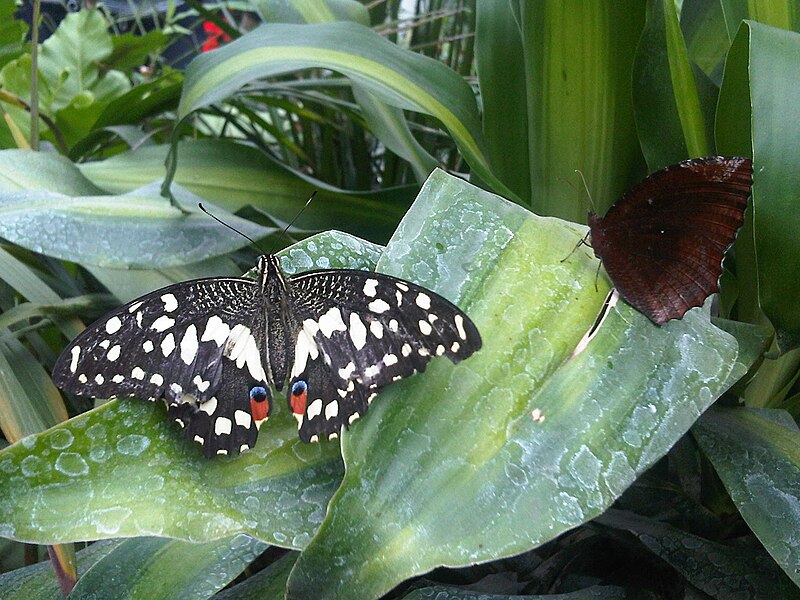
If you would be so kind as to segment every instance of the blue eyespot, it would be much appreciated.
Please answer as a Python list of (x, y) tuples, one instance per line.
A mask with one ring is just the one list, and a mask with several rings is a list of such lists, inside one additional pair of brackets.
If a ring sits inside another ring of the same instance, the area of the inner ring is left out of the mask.
[(268, 392), (264, 387), (260, 386), (254, 386), (250, 391), (250, 398), (257, 402), (262, 402), (268, 398)]
[(299, 380), (293, 384), (291, 392), (293, 396), (299, 396), (305, 393), (307, 389), (307, 385), (305, 381)]

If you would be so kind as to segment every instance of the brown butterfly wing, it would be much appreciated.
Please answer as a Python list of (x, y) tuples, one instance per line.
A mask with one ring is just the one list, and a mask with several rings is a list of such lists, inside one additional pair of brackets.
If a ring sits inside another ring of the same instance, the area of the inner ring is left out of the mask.
[(709, 157), (684, 161), (656, 172), (622, 196), (603, 217), (589, 213), (592, 246), (620, 294), (626, 301), (660, 325), (674, 318), (681, 318), (689, 308), (702, 305), (706, 298), (719, 289), (718, 280), (721, 274), (723, 255), (733, 242), (744, 219), (744, 213), (752, 184), (752, 166), (750, 158), (734, 157)]

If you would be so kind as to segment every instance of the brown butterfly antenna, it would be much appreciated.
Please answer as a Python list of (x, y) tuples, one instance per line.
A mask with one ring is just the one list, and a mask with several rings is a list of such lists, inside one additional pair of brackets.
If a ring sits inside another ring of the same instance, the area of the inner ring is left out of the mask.
[(590, 205), (593, 212), (596, 212), (596, 208), (594, 204), (593, 199), (584, 176), (581, 170), (577, 169), (575, 171), (580, 177)]

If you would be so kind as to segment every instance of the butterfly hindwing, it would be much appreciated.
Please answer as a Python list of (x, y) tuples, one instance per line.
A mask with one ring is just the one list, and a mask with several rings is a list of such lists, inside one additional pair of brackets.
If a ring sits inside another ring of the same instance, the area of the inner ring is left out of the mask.
[(253, 377), (247, 368), (237, 368), (235, 360), (222, 360), (222, 385), (218, 386), (214, 394), (203, 402), (199, 402), (189, 395), (184, 395), (180, 400), (174, 399), (168, 402), (168, 415), (181, 426), (187, 439), (202, 445), (205, 456), (236, 454), (254, 448), (261, 423), (270, 415), (271, 401), (269, 390), (263, 382)]
[(439, 295), (406, 281), (378, 273), (347, 270), (310, 272), (290, 279), (292, 310), (302, 320), (296, 333), (294, 363), (290, 372), (289, 401), (292, 405), (294, 383), (301, 381), (307, 385), (307, 401), (304, 417), (300, 424), (300, 437), (306, 441), (317, 435), (336, 433), (366, 411), (369, 402), (379, 389), (391, 382), (424, 370), (433, 356), (444, 355), (456, 362), (470, 355), (481, 346), (481, 339), (474, 325), (458, 308)]

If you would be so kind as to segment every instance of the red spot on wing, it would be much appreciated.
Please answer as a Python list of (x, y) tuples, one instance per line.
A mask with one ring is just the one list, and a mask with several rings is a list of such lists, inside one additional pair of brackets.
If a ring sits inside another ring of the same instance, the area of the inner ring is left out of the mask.
[(302, 393), (296, 395), (291, 393), (290, 403), (293, 413), (298, 414), (305, 414), (307, 402), (307, 389), (304, 389)]
[(268, 418), (269, 414), (269, 401), (265, 400), (259, 402), (251, 398), (250, 401), (251, 409), (251, 413), (254, 421), (258, 422)]

